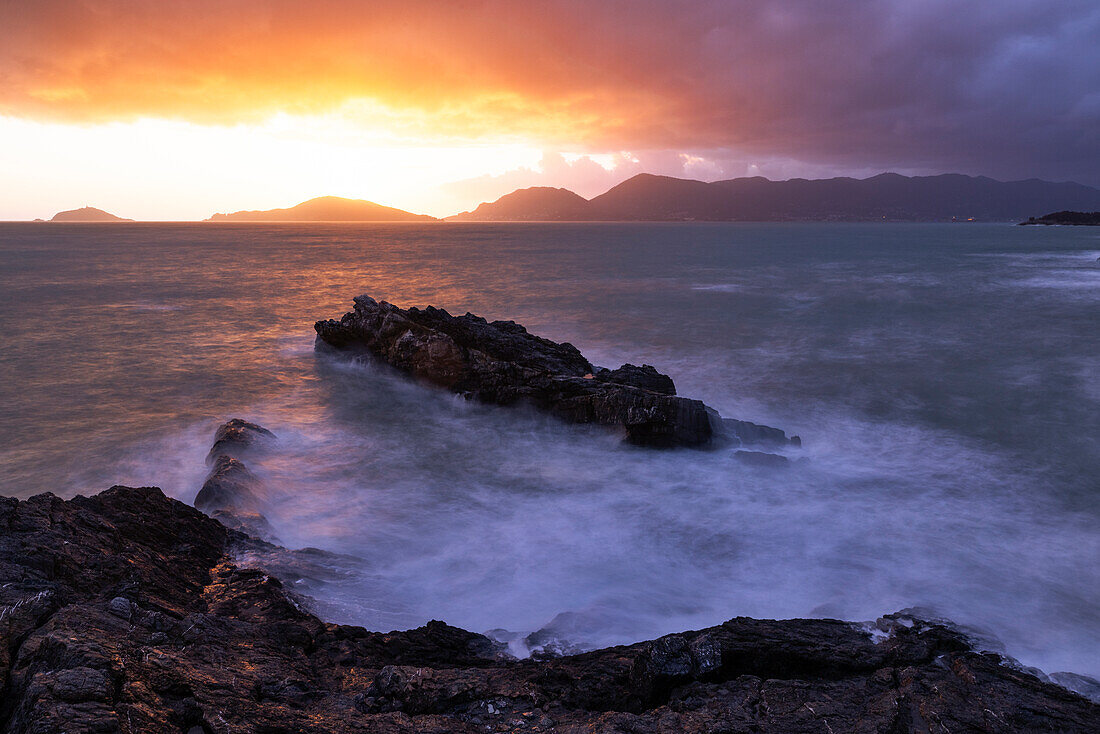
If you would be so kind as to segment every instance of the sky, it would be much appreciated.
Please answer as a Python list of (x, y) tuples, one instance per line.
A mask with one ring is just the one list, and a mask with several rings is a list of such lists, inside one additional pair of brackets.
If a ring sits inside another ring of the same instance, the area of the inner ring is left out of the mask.
[(716, 0), (373, 1), (199, 0), (175, 3), (141, 0), (0, 0), (0, 219), (46, 218), (61, 209), (90, 205), (138, 219), (198, 219), (219, 211), (287, 206), (317, 195), (341, 195), (437, 215), (452, 214), (526, 185), (562, 186), (589, 198), (640, 171), (708, 180), (759, 174), (773, 179), (955, 172), (1009, 179), (1037, 177), (1100, 186), (1100, 6), (1096, 0)]

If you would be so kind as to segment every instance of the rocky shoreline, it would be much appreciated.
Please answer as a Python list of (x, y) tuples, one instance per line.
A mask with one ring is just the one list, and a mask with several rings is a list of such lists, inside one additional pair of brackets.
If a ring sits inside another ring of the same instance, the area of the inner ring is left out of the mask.
[(671, 635), (653, 641), (546, 660), (511, 659), (494, 640), (438, 622), (404, 632), (380, 633), (325, 623), (304, 609), (276, 577), (260, 569), (241, 568), (234, 560), (237, 544), (254, 541), (154, 488), (116, 487), (94, 496), (62, 500), (48, 493), (22, 501), (0, 498), (0, 667), (4, 672), (0, 721), (1, 732), (152, 732), (289, 734), (293, 732), (472, 732), (476, 731), (781, 732), (1100, 731), (1100, 705), (973, 650), (959, 632), (900, 616), (884, 617), (872, 628), (835, 620), (758, 620), (738, 618), (712, 628)]

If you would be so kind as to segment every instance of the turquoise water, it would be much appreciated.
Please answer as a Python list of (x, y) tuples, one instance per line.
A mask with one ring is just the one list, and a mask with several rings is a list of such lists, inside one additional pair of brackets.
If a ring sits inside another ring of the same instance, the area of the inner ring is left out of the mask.
[[(319, 600), (327, 617), (380, 629), (408, 627), (436, 617), (470, 629), (530, 632), (568, 611), (571, 640), (581, 645), (633, 640), (740, 616), (869, 618), (914, 605), (996, 636), (1024, 663), (1100, 676), (1100, 257), (1100, 232), (1087, 228), (1027, 228), (995, 225), (627, 224), (551, 225), (0, 225), (0, 467), (5, 495), (92, 493), (113, 484), (155, 484), (187, 502), (202, 484), (205, 454), (217, 423), (236, 415), (259, 421), (280, 435), (279, 449), (255, 468), (268, 485), (268, 515), (286, 544), (317, 546), (362, 557), (356, 580), (326, 589)], [(534, 333), (574, 343), (596, 364), (649, 363), (672, 375), (681, 394), (702, 398), (725, 415), (774, 425), (803, 437), (805, 461), (784, 472), (745, 468), (724, 452), (647, 452), (625, 447), (603, 432), (564, 426), (537, 415), (473, 405), (402, 380), (372, 365), (342, 362), (314, 354), (312, 321), (341, 315), (359, 292), (405, 305), (430, 304), (524, 323)]]

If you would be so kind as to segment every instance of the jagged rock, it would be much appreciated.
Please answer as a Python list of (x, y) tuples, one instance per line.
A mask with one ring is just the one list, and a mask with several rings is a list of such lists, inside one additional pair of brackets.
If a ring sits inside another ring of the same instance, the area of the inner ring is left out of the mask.
[(362, 559), (332, 553), (314, 548), (290, 550), (279, 545), (274, 529), (265, 515), (258, 511), (262, 503), (263, 487), (260, 479), (253, 474), (239, 457), (247, 456), (259, 447), (269, 448), (276, 435), (259, 425), (240, 419), (232, 419), (218, 428), (208, 459), (213, 456), (213, 468), (194, 500), (194, 506), (217, 520), (229, 531), (229, 553), (240, 566), (262, 567), (291, 583), (295, 601), (313, 606), (317, 603), (309, 596), (326, 584), (336, 582), (354, 582), (357, 574), (353, 569), (362, 566)]
[(676, 395), (676, 390), (672, 378), (659, 372), (655, 368), (649, 365), (636, 366), (628, 363), (614, 370), (604, 369), (599, 370), (594, 374), (595, 379), (599, 381), (632, 386), (653, 392), (670, 395)]
[(53, 675), (52, 687), (54, 695), (59, 699), (68, 703), (78, 703), (91, 701), (108, 703), (111, 697), (113, 684), (107, 674), (94, 668), (79, 667), (60, 671)]
[(116, 597), (109, 602), (108, 607), (109, 611), (116, 616), (128, 620), (132, 617), (132, 605), (130, 601), (124, 597)]
[(209, 511), (210, 516), (216, 519), (229, 529), (260, 538), (265, 538), (278, 542), (274, 529), (265, 515), (255, 512), (224, 510), (220, 509)]
[(625, 365), (615, 370), (596, 370), (571, 343), (556, 343), (532, 334), (514, 321), (489, 321), (470, 313), (457, 317), (435, 307), (405, 309), (364, 295), (354, 298), (355, 308), (339, 319), (315, 322), (319, 342), (340, 350), (363, 350), (404, 372), (476, 400), (501, 405), (528, 403), (572, 423), (620, 426), (631, 443), (648, 446), (702, 446), (724, 436), (727, 429), (716, 412), (699, 401), (676, 396), (672, 379), (650, 366)]
[[(263, 570), (238, 568), (228, 554), (234, 533), (193, 508), (165, 497), (159, 490), (116, 487), (98, 495), (65, 501), (48, 494), (21, 501), (0, 497), (0, 733), (9, 734), (92, 732), (306, 733), (532, 731), (689, 732), (1094, 732), (1100, 730), (1100, 704), (1001, 663), (999, 656), (975, 653), (957, 631), (916, 620), (884, 620), (876, 641), (858, 625), (832, 620), (769, 621), (737, 618), (709, 629), (543, 661), (506, 659), (492, 640), (436, 622), (407, 632), (374, 633), (355, 627), (325, 624), (296, 605), (280, 581)], [(132, 604), (132, 621), (115, 616), (108, 602), (121, 596)], [(165, 627), (156, 644), (141, 624)]]
[(238, 418), (232, 418), (217, 429), (214, 442), (206, 460), (208, 464), (214, 464), (219, 457), (224, 456), (240, 459), (251, 449), (266, 445), (276, 437), (273, 433), (260, 425)]
[(259, 502), (257, 491), (259, 481), (243, 462), (230, 456), (221, 455), (216, 458), (213, 469), (195, 498), (195, 506), (199, 509), (212, 512), (216, 510), (238, 512), (254, 512)]
[(727, 434), (737, 439), (740, 445), (768, 445), (779, 446), (790, 445), (801, 446), (801, 439), (796, 436), (788, 439), (783, 431), (779, 429), (746, 421), (731, 419), (722, 419), (721, 423)]
[(261, 426), (235, 417), (221, 425), (216, 431), (213, 445), (207, 457), (207, 463), (214, 465), (194, 501), (195, 507), (218, 519), (227, 527), (254, 536), (274, 539), (274, 532), (268, 520), (260, 511), (262, 503), (262, 487), (260, 481), (248, 468), (242, 460), (259, 447), (268, 447), (275, 438), (274, 434)]

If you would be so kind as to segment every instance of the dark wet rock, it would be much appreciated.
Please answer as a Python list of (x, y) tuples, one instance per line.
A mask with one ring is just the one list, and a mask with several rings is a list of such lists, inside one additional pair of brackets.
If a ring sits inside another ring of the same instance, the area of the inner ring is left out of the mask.
[(220, 509), (209, 511), (210, 516), (216, 519), (228, 528), (245, 534), (278, 542), (274, 529), (265, 515), (255, 512), (224, 510)]
[(611, 631), (607, 626), (612, 619), (598, 611), (583, 613), (567, 611), (556, 614), (546, 625), (524, 637), (522, 643), (532, 657), (539, 659), (553, 658), (583, 652), (596, 646), (587, 638), (596, 630)]
[[(760, 620), (737, 618), (712, 628), (545, 661), (506, 659), (497, 642), (435, 621), (413, 631), (382, 633), (324, 623), (298, 606), (281, 581), (264, 569), (239, 568), (229, 556), (235, 532), (153, 488), (113, 488), (98, 495), (65, 501), (48, 494), (22, 501), (0, 497), (0, 733), (121, 732), (287, 733), (536, 731), (667, 732), (1094, 732), (1100, 730), (1100, 704), (1001, 663), (999, 656), (974, 652), (958, 631), (906, 617), (886, 618), (870, 629), (834, 620)], [(111, 602), (120, 597), (131, 603), (131, 619), (113, 614)], [(154, 644), (152, 626), (164, 627)]]
[(212, 468), (194, 501), (195, 507), (216, 518), (227, 527), (250, 535), (274, 539), (273, 529), (265, 516), (260, 512), (263, 489), (260, 481), (242, 460), (260, 448), (269, 446), (275, 439), (274, 434), (261, 426), (235, 417), (221, 425), (216, 431), (212, 447), (206, 459)]
[(207, 478), (195, 499), (195, 505), (199, 510), (209, 511), (254, 512), (259, 503), (258, 489), (259, 481), (243, 462), (230, 456), (222, 455), (216, 458), (213, 469)]
[(319, 321), (314, 325), (320, 342), (334, 348), (368, 353), (411, 375), (478, 401), (502, 405), (527, 403), (569, 422), (622, 427), (630, 443), (656, 447), (703, 446), (725, 437), (727, 428), (716, 412), (697, 400), (676, 396), (672, 379), (650, 366), (625, 365), (615, 370), (596, 370), (572, 344), (554, 342), (529, 333), (524, 327), (512, 321), (489, 321), (470, 313), (456, 317), (436, 307), (402, 309), (392, 304), (363, 296), (354, 298), (355, 308), (338, 320)]
[(311, 610), (325, 610), (325, 606), (312, 597), (329, 584), (354, 583), (361, 578), (359, 571), (364, 565), (364, 559), (313, 548), (289, 549), (264, 540), (249, 532), (233, 529), (230, 534), (229, 553), (238, 565), (248, 568), (262, 568), (284, 581), (297, 603)]
[(676, 395), (676, 390), (673, 382), (670, 377), (659, 372), (653, 367), (649, 365), (636, 366), (631, 364), (625, 364), (615, 370), (603, 369), (597, 371), (594, 376), (598, 381), (631, 386), (662, 394)]
[(108, 603), (108, 608), (111, 613), (120, 618), (129, 620), (132, 614), (133, 606), (129, 600), (123, 597), (116, 597)]
[(765, 452), (741, 450), (734, 451), (734, 458), (742, 463), (753, 466), (766, 467), (786, 467), (790, 464), (789, 460), (786, 456)]
[(788, 445), (801, 446), (801, 439), (796, 436), (788, 439), (784, 431), (775, 428), (746, 421), (731, 419), (722, 419), (721, 424), (729, 436), (736, 438), (740, 445), (764, 445), (781, 446)]
[(206, 460), (208, 464), (214, 464), (219, 457), (226, 456), (242, 459), (250, 450), (267, 445), (275, 439), (275, 435), (270, 431), (257, 424), (238, 418), (233, 418), (220, 426), (216, 431), (214, 442)]
[(237, 565), (247, 568), (264, 568), (289, 584), (288, 596), (302, 608), (325, 609), (311, 595), (320, 591), (327, 583), (354, 582), (363, 563), (362, 559), (310, 548), (292, 550), (281, 546), (267, 517), (259, 511), (263, 503), (264, 488), (261, 481), (239, 457), (254, 455), (256, 448), (271, 448), (275, 435), (261, 426), (239, 419), (232, 419), (218, 428), (210, 454), (215, 464), (193, 504), (229, 530), (227, 551)]
[(55, 696), (62, 701), (70, 703), (78, 703), (92, 701), (107, 703), (111, 700), (113, 684), (108, 674), (98, 669), (86, 667), (78, 667), (56, 672), (52, 677), (52, 691)]
[(362, 566), (362, 560), (313, 548), (291, 550), (281, 546), (267, 517), (259, 511), (263, 503), (264, 488), (261, 481), (240, 458), (254, 455), (256, 448), (270, 448), (275, 438), (274, 434), (261, 426), (241, 419), (232, 419), (218, 428), (208, 459), (213, 461), (214, 466), (196, 497), (193, 505), (218, 521), (229, 530), (229, 553), (237, 564), (248, 568), (261, 567), (288, 581), (294, 602), (312, 608), (320, 606), (310, 597), (326, 584), (336, 582), (352, 582), (358, 575), (354, 569)]

